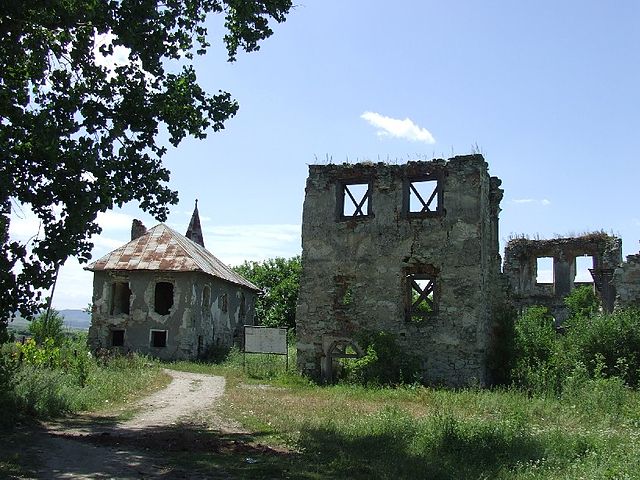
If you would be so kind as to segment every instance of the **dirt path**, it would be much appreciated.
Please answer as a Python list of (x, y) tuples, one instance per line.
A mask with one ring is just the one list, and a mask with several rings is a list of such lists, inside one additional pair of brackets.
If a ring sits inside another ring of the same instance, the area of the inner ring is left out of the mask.
[(172, 377), (171, 383), (165, 388), (139, 401), (136, 406), (140, 409), (129, 421), (116, 422), (106, 417), (83, 416), (47, 426), (47, 433), (35, 443), (34, 448), (42, 466), (35, 477), (49, 479), (105, 479), (109, 478), (128, 479), (153, 478), (229, 478), (224, 471), (213, 472), (208, 471), (206, 475), (187, 469), (182, 470), (169, 466), (164, 458), (159, 457), (162, 451), (199, 450), (216, 447), (205, 442), (198, 443), (202, 429), (202, 415), (207, 414), (207, 428), (211, 429), (212, 421), (216, 430), (231, 432), (234, 427), (216, 418), (211, 409), (223, 394), (225, 382), (223, 377), (164, 370)]

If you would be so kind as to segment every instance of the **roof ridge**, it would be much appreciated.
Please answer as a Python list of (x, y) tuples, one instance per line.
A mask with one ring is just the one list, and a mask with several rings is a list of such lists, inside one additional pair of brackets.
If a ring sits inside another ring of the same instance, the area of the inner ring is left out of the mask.
[[(122, 245), (84, 268), (89, 271), (120, 270), (198, 271), (225, 281), (255, 290), (260, 290), (257, 286), (240, 275), (220, 260), (212, 253), (202, 246), (163, 223), (159, 223), (150, 229), (143, 235)], [(165, 234), (164, 245), (159, 242)], [(179, 248), (179, 252), (175, 252), (175, 248)]]

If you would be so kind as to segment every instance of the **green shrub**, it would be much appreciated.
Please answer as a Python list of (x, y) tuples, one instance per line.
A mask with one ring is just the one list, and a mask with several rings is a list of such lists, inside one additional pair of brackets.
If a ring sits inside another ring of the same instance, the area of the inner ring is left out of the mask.
[(395, 336), (387, 332), (381, 331), (377, 332), (368, 332), (362, 335), (360, 342), (365, 352), (362, 357), (342, 363), (343, 373), (342, 380), (348, 383), (383, 385), (391, 385), (415, 382), (419, 377), (419, 361), (415, 357), (404, 352), (397, 343)]
[(590, 373), (582, 362), (578, 362), (573, 371), (563, 383), (562, 399), (575, 406), (588, 416), (595, 415), (616, 418), (620, 417), (624, 412), (624, 408), (629, 401), (629, 389), (625, 386), (623, 378), (617, 377), (611, 377), (607, 378), (603, 376), (604, 365), (600, 355), (597, 359), (598, 365), (594, 373)]
[(558, 389), (558, 376), (557, 367), (554, 356), (558, 350), (558, 340), (553, 319), (545, 307), (535, 306), (527, 309), (516, 322), (514, 330), (514, 366), (511, 373), (512, 378), (517, 385), (531, 391), (539, 393), (554, 391)]
[(593, 375), (598, 366), (598, 358), (601, 358), (602, 367), (601, 372), (603, 377), (617, 376), (623, 379), (627, 385), (634, 387), (639, 386), (640, 356), (640, 310), (618, 310), (611, 314), (598, 314), (587, 317), (576, 316), (567, 321), (567, 332), (563, 339), (563, 345), (566, 351), (572, 354), (574, 365), (579, 362), (585, 365), (589, 373)]
[(56, 346), (52, 338), (47, 337), (39, 344), (32, 338), (27, 339), (24, 343), (16, 343), (20, 361), (35, 367), (41, 367), (56, 368), (61, 366), (61, 360), (60, 347)]
[(612, 391), (621, 392), (618, 383), (637, 388), (640, 382), (640, 313), (636, 310), (620, 310), (611, 314), (593, 313), (594, 304), (587, 293), (587, 289), (572, 297), (573, 313), (567, 322), (564, 336), (557, 334), (553, 326), (553, 320), (544, 307), (531, 307), (516, 322), (514, 332), (514, 365), (511, 371), (511, 378), (516, 385), (538, 394), (561, 395), (566, 388), (568, 398), (579, 391), (585, 393), (591, 390), (597, 393), (602, 385), (611, 387)]
[(136, 354), (120, 355), (107, 352), (101, 357), (92, 357), (86, 346), (86, 335), (76, 335), (71, 338), (65, 339), (61, 346), (54, 346), (52, 338), (48, 338), (39, 346), (32, 338), (21, 344), (4, 345), (0, 353), (0, 379), (2, 390), (0, 394), (0, 406), (11, 415), (3, 416), (2, 423), (10, 426), (20, 413), (42, 418), (56, 416), (63, 413), (102, 408), (125, 400), (141, 390), (161, 381), (161, 374), (158, 362)]
[(54, 345), (58, 347), (62, 345), (65, 339), (63, 318), (56, 309), (52, 309), (48, 312), (44, 311), (29, 323), (29, 331), (37, 344), (43, 344), (46, 339), (51, 339)]
[(564, 300), (564, 304), (568, 307), (570, 318), (580, 317), (585, 318), (589, 317), (597, 313), (600, 307), (600, 302), (598, 297), (595, 293), (593, 287), (587, 285), (576, 288), (567, 295)]
[(0, 347), (0, 411), (3, 413), (0, 416), (0, 427), (8, 426), (14, 422), (16, 411), (14, 388), (16, 381), (16, 373), (18, 369), (17, 351), (14, 344), (2, 344)]
[(32, 365), (23, 365), (16, 375), (16, 384), (14, 390), (17, 402), (21, 410), (30, 415), (41, 418), (46, 418), (71, 411), (72, 402), (68, 395), (70, 379), (63, 371), (37, 367)]

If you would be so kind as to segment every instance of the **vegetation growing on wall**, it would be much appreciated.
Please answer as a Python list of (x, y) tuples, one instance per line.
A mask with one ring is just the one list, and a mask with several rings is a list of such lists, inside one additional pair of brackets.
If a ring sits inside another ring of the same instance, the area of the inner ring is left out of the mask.
[(341, 361), (341, 380), (347, 383), (354, 383), (364, 385), (396, 385), (404, 383), (412, 383), (419, 380), (419, 361), (413, 356), (402, 350), (393, 334), (383, 331), (365, 332), (360, 335), (359, 342), (365, 354), (360, 358)]

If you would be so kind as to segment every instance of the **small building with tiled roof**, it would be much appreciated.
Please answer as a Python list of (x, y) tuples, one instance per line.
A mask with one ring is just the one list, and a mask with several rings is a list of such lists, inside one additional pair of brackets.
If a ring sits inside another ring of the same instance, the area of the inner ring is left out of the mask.
[(255, 303), (259, 289), (227, 266), (205, 248), (196, 204), (186, 237), (164, 224), (160, 224), (148, 230), (137, 220), (133, 221), (131, 241), (87, 266), (86, 270), (94, 271), (92, 319), (88, 340), (92, 349), (117, 348), (124, 352), (135, 351), (167, 360), (197, 358), (202, 356), (213, 346), (230, 346), (241, 339), (243, 325), (254, 325)]

